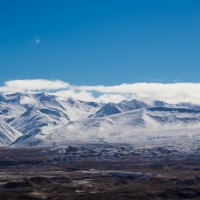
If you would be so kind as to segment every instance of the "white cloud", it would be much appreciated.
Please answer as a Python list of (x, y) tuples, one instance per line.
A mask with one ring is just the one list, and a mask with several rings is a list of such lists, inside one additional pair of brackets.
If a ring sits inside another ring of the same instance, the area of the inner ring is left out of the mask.
[(42, 40), (41, 40), (37, 38), (35, 41), (35, 44), (39, 44)]
[(195, 103), (199, 103), (200, 105), (200, 83), (173, 83), (169, 84), (157, 83), (134, 83), (132, 84), (124, 84), (112, 86), (84, 86), (78, 87), (79, 89), (89, 91), (94, 91), (102, 93), (107, 93), (126, 94), (135, 95), (135, 98), (145, 101), (150, 103), (151, 101), (156, 99), (165, 101), (171, 103), (188, 102)]
[[(56, 94), (59, 98), (74, 97), (72, 98), (88, 101), (95, 101), (102, 102), (100, 101), (109, 102), (118, 102), (125, 99), (129, 100), (134, 98), (150, 103), (154, 100), (162, 100), (169, 103), (189, 102), (193, 103), (200, 104), (200, 83), (172, 83), (168, 84), (158, 83), (139, 83), (125, 84), (110, 86), (99, 85), (95, 86), (74, 86), (62, 81), (56, 80), (32, 79), (34, 80), (14, 80), (5, 82), (4, 86), (0, 87), (0, 92), (8, 93), (9, 92), (29, 92), (42, 91), (46, 90), (52, 93), (52, 90), (57, 91), (52, 94)], [(98, 93), (98, 95), (95, 94)]]
[(95, 98), (93, 94), (94, 93), (83, 90), (68, 89), (70, 90), (63, 90), (52, 93), (51, 94), (58, 96), (61, 100), (65, 99), (69, 97), (73, 97), (73, 98), (85, 101), (105, 102), (113, 102), (117, 103), (125, 99), (133, 99), (134, 97), (134, 95), (126, 94), (107, 93), (103, 94), (99, 94), (99, 96)]
[(130, 94), (120, 94), (106, 93), (107, 94), (103, 94), (99, 96), (96, 100), (99, 102), (112, 102), (117, 103), (121, 101), (127, 99), (125, 100), (130, 100), (134, 98), (135, 98), (135, 96)]
[(200, 104), (200, 83), (173, 83), (169, 84), (157, 83), (134, 83), (132, 84), (125, 84), (110, 86), (105, 86), (101, 85), (95, 86), (72, 86), (77, 90), (91, 92), (95, 91), (101, 93), (100, 97), (96, 98), (97, 101), (119, 101), (123, 99), (124, 98), (125, 99), (136, 98), (144, 101), (149, 103), (156, 99), (165, 101), (169, 103), (189, 102), (194, 103)]
[(68, 88), (69, 86), (69, 84), (65, 82), (58, 80), (51, 80), (39, 79), (35, 79), (31, 80), (27, 79), (28, 80), (12, 80), (5, 82), (3, 87), (0, 87), (0, 92), (18, 92), (33, 91), (50, 90), (55, 90), (59, 89)]
[(179, 81), (181, 80), (177, 79), (172, 80), (175, 82), (181, 82)]
[(25, 97), (19, 101), (21, 102), (19, 103), (24, 104), (34, 105), (38, 102), (32, 98), (28, 97)]
[(84, 90), (79, 90), (71, 89), (67, 90), (61, 90), (54, 93), (50, 93), (59, 97), (59, 99), (66, 99), (67, 97), (71, 97), (77, 99), (85, 101), (95, 101), (97, 100), (93, 97), (92, 92), (88, 92)]

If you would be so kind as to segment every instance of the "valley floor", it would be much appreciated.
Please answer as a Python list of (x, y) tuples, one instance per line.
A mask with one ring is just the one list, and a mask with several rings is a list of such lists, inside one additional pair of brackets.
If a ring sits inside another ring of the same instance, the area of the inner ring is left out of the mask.
[[(192, 158), (179, 157), (179, 158), (164, 153), (159, 158), (144, 156), (138, 154), (124, 157), (122, 156), (117, 159), (92, 159), (91, 155), (80, 159), (70, 159), (62, 161), (59, 159), (63, 154), (53, 152), (51, 153), (44, 153), (50, 150), (42, 148), (20, 148), (16, 149), (12, 148), (0, 148), (0, 199), (5, 200), (43, 200), (90, 199), (118, 199), (136, 199), (140, 200), (161, 199), (200, 199), (200, 160), (198, 157)], [(67, 151), (75, 152), (72, 146)], [(68, 153), (64, 151), (64, 156)]]

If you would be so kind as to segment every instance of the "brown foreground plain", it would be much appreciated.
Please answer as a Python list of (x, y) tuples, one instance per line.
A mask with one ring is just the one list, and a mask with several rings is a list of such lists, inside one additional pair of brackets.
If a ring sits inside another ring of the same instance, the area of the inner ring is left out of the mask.
[(12, 148), (0, 148), (0, 200), (67, 200), (83, 200), (87, 199), (91, 200), (112, 199), (120, 200), (131, 199), (143, 200), (178, 199), (200, 199), (200, 159), (196, 158), (180, 159), (175, 159), (168, 156), (164, 155), (162, 159), (152, 159), (147, 157), (135, 155), (128, 158), (122, 158), (114, 160), (105, 159), (99, 160), (86, 157), (82, 159), (59, 161), (59, 154), (49, 154), (41, 153), (47, 149), (35, 148), (20, 148), (16, 149)]

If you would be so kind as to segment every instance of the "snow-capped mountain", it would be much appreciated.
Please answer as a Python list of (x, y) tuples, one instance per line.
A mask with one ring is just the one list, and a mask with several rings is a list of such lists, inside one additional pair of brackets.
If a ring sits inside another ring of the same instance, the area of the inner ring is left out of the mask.
[(188, 108), (196, 110), (200, 110), (200, 105), (196, 105), (189, 103), (179, 103), (181, 104), (175, 104), (177, 105), (175, 106)]
[(105, 105), (93, 115), (89, 116), (92, 118), (101, 117), (112, 115), (115, 114), (120, 113), (122, 112), (121, 108), (117, 105), (119, 104), (113, 103), (109, 103)]
[(122, 101), (117, 104), (118, 103), (109, 103), (104, 106), (93, 115), (89, 117), (94, 117), (94, 118), (107, 116), (115, 114), (137, 109), (150, 107), (151, 106), (141, 101), (139, 101), (134, 99), (130, 101), (124, 100)]
[(154, 101), (153, 106), (147, 104), (141, 101), (135, 100), (127, 101), (125, 100), (115, 104), (111, 102), (106, 104), (93, 102), (86, 102), (74, 99), (70, 97), (65, 99), (61, 99), (57, 96), (44, 93), (14, 93), (8, 94), (0, 95), (0, 144), (15, 146), (22, 145), (26, 146), (45, 145), (57, 145), (71, 143), (103, 142), (132, 143), (141, 141), (145, 142), (168, 141), (176, 138), (180, 139), (187, 138), (194, 140), (200, 138), (200, 106), (189, 104), (170, 104), (160, 101)]
[(156, 101), (153, 101), (153, 106), (160, 107), (175, 107), (175, 105), (167, 103), (163, 101), (158, 100), (154, 100)]
[[(22, 135), (25, 139), (32, 135), (36, 135), (43, 132), (56, 128), (69, 122), (69, 121), (81, 119), (86, 118), (90, 115), (95, 113), (103, 105), (93, 102), (85, 102), (73, 99), (71, 97), (64, 100), (60, 100), (57, 96), (52, 95), (43, 93), (35, 93), (37, 94), (29, 93), (13, 93), (13, 94), (0, 95), (0, 114), (2, 122), (19, 132), (18, 137)], [(18, 138), (17, 137), (11, 141), (5, 140), (8, 142), (0, 142), (0, 143), (5, 144), (9, 144)], [(7, 136), (8, 132), (5, 131), (1, 133), (5, 133), (5, 137)]]
[(23, 145), (27, 144), (31, 145), (36, 143), (47, 144), (55, 144), (60, 145), (72, 143), (85, 143), (90, 142), (94, 143), (98, 142), (119, 143), (128, 143), (149, 142), (172, 141), (176, 138), (181, 138), (196, 139), (200, 137), (200, 111), (193, 112), (189, 112), (183, 108), (178, 108), (175, 110), (167, 108), (163, 109), (152, 107), (154, 108), (143, 109), (139, 109), (98, 118), (92, 118), (76, 121), (72, 121), (63, 126), (59, 128), (49, 132), (49, 134), (39, 134), (34, 138), (22, 142)]
[(151, 106), (141, 101), (134, 99), (130, 101), (124, 100), (118, 103), (120, 104), (118, 104), (119, 106), (123, 111), (123, 112), (137, 109), (150, 107)]

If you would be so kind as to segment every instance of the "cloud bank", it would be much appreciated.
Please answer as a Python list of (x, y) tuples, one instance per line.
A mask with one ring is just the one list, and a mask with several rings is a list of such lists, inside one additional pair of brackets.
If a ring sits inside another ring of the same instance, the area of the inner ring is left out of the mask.
[(11, 92), (22, 92), (33, 91), (50, 90), (55, 90), (59, 89), (68, 88), (69, 84), (59, 80), (54, 80), (36, 79), (30, 80), (26, 79), (28, 80), (16, 80), (6, 81), (4, 84), (4, 86), (0, 87), (0, 92), (8, 93)]
[(0, 88), (0, 92), (4, 93), (19, 92), (38, 92), (45, 91), (58, 96), (59, 98), (64, 99), (68, 97), (72, 97), (76, 99), (87, 101), (108, 102), (118, 102), (125, 99), (129, 100), (134, 98), (150, 103), (154, 100), (161, 100), (170, 103), (190, 102), (191, 103), (200, 104), (200, 83), (172, 83), (168, 84), (158, 83), (139, 83), (125, 84), (109, 86), (100, 85), (94, 86), (75, 86), (65, 82), (58, 80), (54, 80), (36, 79), (30, 80), (13, 80), (5, 82), (3, 86)]

